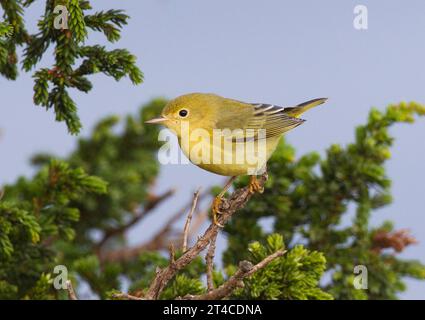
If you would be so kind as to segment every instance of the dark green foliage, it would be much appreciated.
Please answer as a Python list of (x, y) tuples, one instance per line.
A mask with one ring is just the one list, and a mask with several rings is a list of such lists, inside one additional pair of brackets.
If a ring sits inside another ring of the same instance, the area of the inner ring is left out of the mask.
[(94, 30), (103, 32), (104, 34), (110, 42), (114, 42), (120, 39), (120, 29), (126, 24), (129, 17), (120, 10), (109, 10), (105, 12), (101, 11), (94, 14), (84, 17), (85, 24), (90, 28)]
[[(88, 46), (84, 45), (89, 29), (104, 33), (109, 42), (116, 42), (120, 37), (121, 28), (126, 24), (129, 17), (120, 10), (111, 10), (87, 14), (88, 10), (92, 9), (89, 1), (77, 0), (62, 0), (46, 1), (45, 12), (38, 22), (38, 33), (30, 35), (27, 31), (23, 22), (24, 7), (29, 7), (33, 1), (3, 0), (0, 4), (3, 9), (5, 22), (0, 24), (0, 74), (9, 79), (16, 80), (18, 73), (18, 59), (16, 51), (20, 45), (24, 48), (22, 63), (23, 70), (28, 72), (36, 66), (49, 47), (54, 47), (55, 65), (50, 68), (41, 68), (34, 73), (34, 103), (48, 109), (53, 108), (57, 121), (64, 121), (72, 134), (77, 134), (82, 127), (77, 112), (77, 106), (68, 93), (70, 88), (75, 88), (83, 92), (91, 91), (92, 85), (87, 76), (101, 72), (118, 80), (127, 75), (134, 84), (140, 84), (143, 79), (143, 74), (136, 65), (136, 57), (124, 49), (117, 49), (110, 51), (99, 45)], [(67, 28), (57, 29), (53, 25), (60, 12), (55, 13), (54, 8), (59, 5), (64, 5), (68, 11)], [(77, 59), (82, 59), (81, 63), (77, 65)]]
[(12, 26), (6, 23), (0, 23), (0, 37), (4, 37), (11, 36), (13, 28), (12, 27)]
[[(297, 245), (283, 256), (273, 261), (265, 268), (255, 273), (252, 277), (245, 281), (245, 287), (239, 290), (235, 293), (235, 297), (241, 299), (283, 299), (287, 300), (292, 299), (302, 300), (309, 299), (332, 299), (331, 295), (325, 292), (318, 287), (319, 281), (326, 268), (326, 260), (323, 254), (316, 251), (310, 252), (301, 245)], [(259, 242), (254, 242), (249, 245), (249, 255), (252, 262), (257, 263), (273, 253), (285, 247), (282, 236), (277, 234), (272, 234), (266, 238), (266, 246), (261, 245)]]
[(201, 257), (197, 257), (190, 265), (183, 270), (172, 280), (164, 291), (161, 295), (160, 299), (174, 299), (177, 297), (182, 297), (189, 294), (195, 295), (197, 294), (201, 294), (205, 292), (205, 287), (200, 276), (205, 274), (205, 265)]
[(5, 187), (4, 196), (0, 203), (0, 297), (5, 298), (40, 298), (44, 289), (45, 297), (49, 296), (49, 292), (53, 292), (53, 287), (45, 285), (49, 275), (60, 258), (60, 253), (53, 250), (52, 243), (56, 241), (72, 241), (75, 236), (74, 224), (79, 220), (79, 209), (72, 205), (72, 201), (85, 194), (92, 193), (106, 193), (106, 183), (99, 178), (87, 175), (82, 169), (72, 169), (64, 162), (53, 160), (49, 164), (43, 167), (33, 179), (20, 178), (15, 185)]
[(108, 292), (114, 289), (120, 289), (120, 285), (118, 277), (122, 271), (120, 265), (112, 263), (107, 264), (101, 267), (98, 257), (95, 255), (90, 255), (78, 258), (72, 262), (72, 270), (83, 280), (90, 284), (92, 290), (98, 294), (100, 298), (106, 298)]

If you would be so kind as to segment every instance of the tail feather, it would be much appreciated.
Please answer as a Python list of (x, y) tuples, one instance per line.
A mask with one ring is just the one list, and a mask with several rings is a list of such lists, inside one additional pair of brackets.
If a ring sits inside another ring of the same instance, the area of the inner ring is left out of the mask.
[(308, 110), (314, 107), (322, 104), (326, 102), (328, 98), (317, 98), (319, 99), (315, 99), (304, 102), (293, 107), (285, 108), (285, 112), (288, 116), (297, 117), (298, 117)]

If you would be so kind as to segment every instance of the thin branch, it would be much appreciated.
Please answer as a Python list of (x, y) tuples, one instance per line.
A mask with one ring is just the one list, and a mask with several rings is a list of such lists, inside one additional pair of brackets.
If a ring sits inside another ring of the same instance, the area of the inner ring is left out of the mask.
[(68, 295), (69, 300), (78, 300), (78, 299), (73, 288), (72, 283), (69, 279), (68, 281), (67, 279), (66, 284)]
[(122, 234), (127, 230), (138, 222), (143, 218), (156, 207), (165, 200), (167, 199), (175, 193), (175, 189), (171, 189), (159, 196), (152, 196), (150, 200), (145, 204), (143, 211), (136, 213), (132, 219), (125, 224), (122, 225), (115, 228), (107, 229), (104, 234), (102, 239), (97, 243), (96, 247), (96, 251), (99, 251), (108, 240), (113, 237)]
[[(148, 290), (146, 295), (146, 299), (157, 299), (167, 284), (176, 274), (180, 270), (185, 267), (197, 257), (209, 244), (212, 238), (216, 236), (220, 228), (219, 225), (224, 225), (232, 216), (237, 210), (241, 209), (252, 196), (249, 187), (244, 187), (233, 192), (230, 199), (224, 199), (219, 208), (221, 213), (218, 219), (218, 223), (216, 224), (212, 223), (204, 233), (191, 248), (186, 251), (180, 258), (176, 260), (174, 264), (168, 266), (157, 273)], [(262, 187), (267, 179), (267, 173), (265, 173), (259, 178), (259, 183)]]
[(192, 218), (192, 216), (196, 208), (196, 207), (200, 192), (200, 189), (198, 189), (194, 194), (194, 195), (191, 208), (187, 217), (184, 228), (183, 237), (183, 241), (182, 250), (184, 253), (187, 249), (188, 236), (190, 225)]
[(214, 264), (213, 264), (216, 246), (216, 241), (218, 233), (213, 238), (212, 236), (209, 246), (205, 259), (206, 259), (206, 263), (207, 271), (206, 273), (207, 277), (207, 288), (208, 292), (213, 290), (214, 289), (213, 276)]
[(125, 293), (115, 293), (111, 295), (113, 296), (111, 297), (119, 299), (134, 300), (144, 300), (143, 298), (135, 296)]
[(170, 264), (176, 263), (175, 262), (175, 248), (173, 243), (170, 243), (169, 249), (170, 253)]
[(228, 296), (232, 294), (235, 289), (239, 287), (243, 287), (243, 279), (250, 276), (259, 270), (262, 269), (275, 259), (283, 255), (287, 252), (284, 250), (279, 250), (274, 253), (268, 256), (259, 263), (255, 265), (248, 261), (241, 261), (239, 265), (239, 269), (224, 283), (218, 288), (208, 292), (204, 294), (194, 296), (192, 295), (188, 295), (182, 298), (186, 300), (218, 300)]
[(259, 270), (264, 268), (265, 267), (271, 262), (275, 259), (284, 255), (287, 251), (282, 249), (283, 250), (279, 250), (272, 254), (268, 256), (258, 263), (252, 267), (252, 269), (247, 272), (246, 277), (248, 277), (250, 276)]

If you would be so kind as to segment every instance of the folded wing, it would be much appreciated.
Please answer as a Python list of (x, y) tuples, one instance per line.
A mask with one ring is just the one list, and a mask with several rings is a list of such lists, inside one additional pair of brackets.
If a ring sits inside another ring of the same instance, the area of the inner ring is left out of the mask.
[(221, 117), (220, 120), (216, 124), (216, 128), (221, 129), (229, 129), (233, 131), (232, 139), (233, 139), (237, 142), (241, 142), (252, 139), (256, 140), (264, 138), (269, 138), (279, 136), (288, 131), (302, 124), (305, 120), (289, 116), (285, 112), (286, 108), (270, 104), (263, 104), (259, 103), (249, 104), (245, 104), (239, 103), (238, 106), (228, 105), (226, 109), (226, 118)]

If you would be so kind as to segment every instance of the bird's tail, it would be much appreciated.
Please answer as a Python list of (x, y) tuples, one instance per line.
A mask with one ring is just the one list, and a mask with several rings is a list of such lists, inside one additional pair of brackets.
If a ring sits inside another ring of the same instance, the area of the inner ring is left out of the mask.
[(317, 99), (309, 100), (309, 101), (299, 104), (293, 107), (285, 108), (285, 112), (288, 116), (297, 117), (298, 117), (308, 110), (314, 107), (322, 104), (326, 102), (328, 98), (319, 98)]

